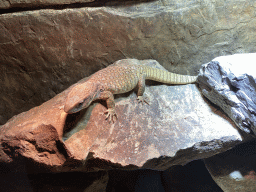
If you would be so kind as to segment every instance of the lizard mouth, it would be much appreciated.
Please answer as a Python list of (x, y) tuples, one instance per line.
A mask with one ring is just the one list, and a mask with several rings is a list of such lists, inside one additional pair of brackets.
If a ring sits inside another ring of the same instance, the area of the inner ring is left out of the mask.
[(77, 104), (77, 105), (69, 109), (65, 110), (65, 112), (70, 114), (78, 112), (86, 108), (91, 104), (92, 100), (89, 98), (87, 98), (85, 99)]
[(67, 111), (65, 112), (69, 114), (75, 113), (79, 111), (80, 110), (76, 108), (72, 108), (74, 109), (71, 109)]
[(73, 107), (68, 107), (68, 106), (67, 104), (64, 108), (64, 111), (69, 114), (75, 113), (83, 109), (84, 107), (83, 108), (85, 100), (83, 100), (83, 101), (79, 103)]
[(75, 108), (65, 109), (64, 110), (65, 112), (69, 114), (75, 113), (81, 110), (81, 108), (73, 107)]

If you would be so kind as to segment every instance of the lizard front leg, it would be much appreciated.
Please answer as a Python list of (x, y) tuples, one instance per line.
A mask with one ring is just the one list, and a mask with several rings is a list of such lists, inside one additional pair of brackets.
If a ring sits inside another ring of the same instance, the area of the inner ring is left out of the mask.
[(139, 79), (138, 83), (137, 87), (138, 85), (138, 89), (137, 96), (138, 96), (137, 100), (143, 104), (143, 102), (147, 103), (148, 105), (149, 103), (143, 96), (144, 91), (145, 93), (145, 76), (143, 73)]
[[(105, 91), (100, 94), (99, 99), (106, 100), (107, 107), (108, 109), (102, 114), (106, 114), (106, 119), (109, 119), (110, 122), (113, 121), (113, 124), (117, 118), (117, 115), (115, 109), (115, 103), (113, 94), (109, 91)], [(115, 120), (114, 118), (115, 115)]]

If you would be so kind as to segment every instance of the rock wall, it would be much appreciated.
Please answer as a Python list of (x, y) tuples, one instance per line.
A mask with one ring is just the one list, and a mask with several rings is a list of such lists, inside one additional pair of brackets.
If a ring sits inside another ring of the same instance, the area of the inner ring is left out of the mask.
[(229, 0), (225, 1), (195, 0), (179, 1), (175, 0), (144, 2), (102, 2), (98, 1), (92, 4), (81, 1), (62, 1), (66, 6), (49, 6), (49, 4), (56, 5), (61, 3), (54, 1), (0, 1), (1, 8), (5, 9), (5, 13), (0, 15), (0, 80), (1, 84), (0, 91), (0, 123), (3, 124), (14, 115), (38, 105), (48, 100), (82, 78), (120, 59), (126, 58), (149, 59), (155, 59), (167, 69), (173, 72), (196, 75), (200, 65), (209, 61), (217, 56), (238, 53), (255, 52), (256, 47), (255, 20), (255, 2), (241, 0), (235, 1)]
[[(152, 92), (161, 96), (166, 92), (170, 102), (163, 102), (162, 108), (151, 109), (147, 106), (132, 111), (147, 116), (134, 116), (145, 125), (144, 119), (148, 119), (147, 111), (157, 113), (154, 117), (159, 120), (159, 109), (168, 109), (169, 113), (163, 113), (171, 118), (170, 125), (163, 126), (161, 121), (143, 132), (142, 126), (136, 127), (129, 134), (125, 132), (129, 126), (113, 129), (114, 126), (101, 126), (96, 130), (94, 125), (87, 130), (76, 115), (67, 117), (62, 108), (67, 90), (57, 95), (75, 82), (120, 59), (129, 58), (156, 60), (169, 71), (183, 74), (196, 75), (200, 66), (216, 57), (238, 53), (250, 53), (256, 50), (255, 16), (256, 2), (251, 0), (225, 0), (185, 0), (139, 1), (71, 0), (59, 1), (49, 0), (45, 1), (27, 0), (0, 0), (0, 124), (3, 124), (14, 115), (32, 109), (17, 116), (1, 127), (1, 163), (0, 167), (2, 178), (7, 178), (9, 172), (15, 181), (13, 186), (20, 189), (20, 180), (14, 177), (11, 168), (20, 168), (20, 173), (30, 172), (34, 173), (46, 169), (60, 171), (79, 170), (82, 160), (88, 160), (82, 171), (98, 170), (99, 166), (104, 170), (123, 167), (134, 169), (139, 166), (164, 170), (171, 166), (169, 171), (157, 172), (157, 182), (174, 186), (165, 186), (165, 190), (175, 186), (189, 187), (187, 180), (192, 181), (196, 178), (188, 173), (188, 169), (182, 172), (173, 165), (182, 165), (196, 159), (206, 158), (224, 151), (245, 140), (226, 116), (220, 111), (201, 98), (195, 85), (187, 86), (182, 88), (158, 86)], [(118, 172), (112, 175), (94, 175), (94, 181), (101, 177), (102, 188), (106, 187), (107, 179), (109, 188), (121, 183), (115, 176)], [(211, 158), (206, 163), (214, 179), (223, 189), (228, 190), (221, 180), (221, 175), (213, 175), (215, 166), (211, 171)], [(41, 189), (47, 181), (38, 177), (32, 182), (33, 188)], [(209, 186), (192, 183), (198, 188), (189, 191), (202, 191), (201, 186), (207, 191), (222, 191), (218, 189), (209, 190)], [(118, 150), (121, 145), (114, 139), (127, 137), (124, 149)], [(249, 167), (249, 173), (244, 178), (255, 178), (255, 172)], [(138, 159), (138, 152), (144, 152), (146, 148), (150, 155), (141, 155)], [(95, 185), (101, 186), (96, 182), (87, 184), (95, 191)], [(64, 130), (64, 139), (60, 138), (64, 127), (68, 129), (70, 124), (72, 130)], [(144, 135), (148, 131), (148, 138), (133, 131), (137, 129)], [(144, 148), (155, 141), (157, 147)], [(127, 182), (127, 172), (120, 178)], [(84, 134), (73, 134), (82, 128)], [(125, 102), (119, 99), (120, 110)], [(132, 174), (131, 178), (137, 181), (142, 181)], [(81, 177), (85, 179), (76, 183), (84, 184), (87, 177)], [(115, 149), (114, 154), (123, 158), (112, 155), (110, 149)], [(74, 119), (78, 122), (77, 127), (73, 127)], [(181, 184), (177, 185), (177, 181), (172, 178), (178, 178)], [(133, 102), (126, 106), (137, 106)], [(194, 106), (190, 111), (185, 107)], [(30, 181), (35, 176), (28, 175)], [(142, 186), (147, 186), (151, 182), (146, 182)], [(206, 108), (209, 114), (201, 111)], [(181, 114), (183, 109), (188, 116)], [(216, 125), (215, 117), (220, 119)], [(124, 160), (123, 152), (128, 157)], [(80, 146), (83, 150), (79, 150), (76, 146)], [(100, 110), (105, 107), (98, 105)], [(210, 118), (214, 123), (208, 123)], [(136, 99), (132, 95), (130, 99)], [(83, 155), (80, 159), (77, 155)], [(247, 170), (242, 166), (241, 170)], [(23, 187), (31, 183), (27, 182)], [(179, 146), (178, 150), (173, 147)], [(32, 108), (46, 102), (38, 107)]]
[(1, 0), (0, 3), (0, 9), (12, 9), (17, 8), (28, 9), (28, 8), (33, 9), (40, 6), (42, 7), (58, 5), (66, 5), (78, 3), (85, 3), (94, 1), (92, 0), (46, 0), (42, 1), (34, 0)]

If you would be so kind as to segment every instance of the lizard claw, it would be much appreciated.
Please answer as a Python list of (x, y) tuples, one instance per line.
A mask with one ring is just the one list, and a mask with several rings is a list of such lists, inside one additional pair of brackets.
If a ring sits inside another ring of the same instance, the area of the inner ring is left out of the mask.
[(108, 118), (110, 123), (112, 121), (114, 124), (117, 119), (117, 115), (115, 111), (115, 109), (108, 109), (103, 113), (101, 114), (106, 114), (106, 121)]
[(144, 104), (142, 103), (147, 103), (149, 105), (148, 99), (147, 99), (142, 96), (138, 96), (137, 100), (139, 101), (137, 102)]

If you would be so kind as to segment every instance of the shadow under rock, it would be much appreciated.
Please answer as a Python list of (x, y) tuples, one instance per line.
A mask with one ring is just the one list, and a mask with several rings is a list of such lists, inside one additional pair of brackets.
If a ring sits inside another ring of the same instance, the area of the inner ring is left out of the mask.
[(256, 176), (255, 171), (256, 173), (256, 165), (255, 161), (256, 155), (256, 139), (253, 139), (253, 140), (243, 143), (234, 147), (234, 148), (227, 151), (223, 153), (218, 154), (212, 157), (205, 159), (205, 161), (209, 170), (214, 177), (219, 177), (228, 175), (237, 171), (239, 171), (243, 177), (244, 176), (249, 175), (252, 171)]
[(169, 169), (165, 171), (160, 171), (145, 169), (135, 170), (131, 171), (117, 170), (113, 170), (109, 171), (109, 181), (107, 187), (107, 192), (113, 192), (117, 191), (128, 192), (182, 192), (223, 192), (213, 180), (207, 170), (202, 160), (197, 160), (191, 162), (184, 166), (178, 165), (179, 166), (174, 166)]
[(75, 8), (92, 7), (102, 7), (106, 6), (112, 7), (130, 5), (134, 5), (144, 3), (158, 1), (156, 0), (96, 0), (92, 2), (78, 3), (62, 4), (42, 5), (30, 5), (29, 7), (25, 7), (24, 4), (18, 4), (16, 5), (18, 6), (7, 9), (0, 9), (0, 15), (3, 14), (14, 13), (28, 11), (32, 11), (46, 9), (52, 9), (59, 10)]
[(93, 172), (89, 173), (83, 172), (48, 173), (27, 174), (26, 172), (17, 172), (9, 170), (5, 170), (1, 169), (0, 176), (1, 177), (0, 184), (1, 186), (0, 191), (15, 191), (20, 192), (24, 191), (33, 192), (48, 192), (52, 191), (59, 192), (69, 192), (73, 191), (80, 192), (126, 192), (187, 192), (223, 192), (212, 179), (210, 175), (206, 169), (202, 160), (197, 160), (191, 162), (184, 166), (179, 165), (171, 167), (171, 168), (165, 171), (160, 171), (144, 169), (128, 171), (122, 170), (116, 170)]

